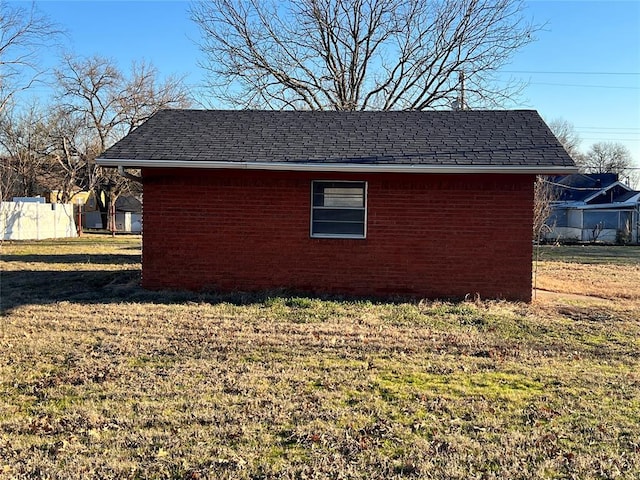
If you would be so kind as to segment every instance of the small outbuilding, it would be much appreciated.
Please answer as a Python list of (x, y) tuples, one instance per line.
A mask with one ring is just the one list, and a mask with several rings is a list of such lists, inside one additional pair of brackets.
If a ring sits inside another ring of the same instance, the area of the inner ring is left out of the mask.
[(529, 301), (532, 293), (532, 230), (535, 176), (540, 174), (559, 175), (577, 171), (573, 162), (536, 111), (405, 111), (381, 112), (244, 111), (162, 110), (101, 155), (98, 165), (140, 170), (144, 190), (143, 225), (142, 284), (144, 288), (231, 291), (286, 289), (306, 293), (388, 297), (461, 298), (467, 295)]

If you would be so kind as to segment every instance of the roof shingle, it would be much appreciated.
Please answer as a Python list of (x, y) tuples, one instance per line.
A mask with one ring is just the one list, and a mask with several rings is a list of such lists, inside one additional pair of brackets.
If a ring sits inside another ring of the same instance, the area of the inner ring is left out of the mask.
[(448, 165), (491, 166), (565, 167), (575, 169), (574, 163), (535, 110), (494, 111), (378, 111), (352, 112), (278, 111), (162, 110), (103, 153), (99, 159), (101, 165), (115, 166), (127, 159), (129, 165), (145, 166), (152, 161), (310, 164), (327, 165), (331, 164), (444, 166)]

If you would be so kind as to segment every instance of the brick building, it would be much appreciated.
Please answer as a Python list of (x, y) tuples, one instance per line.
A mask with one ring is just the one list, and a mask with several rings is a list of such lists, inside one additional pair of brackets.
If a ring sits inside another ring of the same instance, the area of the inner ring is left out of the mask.
[(325, 112), (293, 111), (221, 111), (167, 110), (159, 112), (97, 159), (102, 166), (140, 168), (144, 191), (143, 286), (150, 289), (179, 289), (229, 291), (253, 291), (285, 288), (301, 292), (368, 296), (463, 297), (467, 294), (527, 301), (531, 298), (533, 184), (537, 174), (561, 174), (575, 172), (575, 165), (535, 111)]

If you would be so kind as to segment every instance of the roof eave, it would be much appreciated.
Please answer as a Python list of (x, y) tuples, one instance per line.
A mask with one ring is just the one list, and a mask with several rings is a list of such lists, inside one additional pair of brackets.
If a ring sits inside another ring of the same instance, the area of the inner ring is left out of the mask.
[(572, 166), (518, 165), (476, 165), (462, 164), (440, 165), (414, 164), (369, 164), (347, 163), (304, 163), (282, 162), (231, 162), (209, 161), (157, 160), (121, 159), (99, 158), (95, 161), (100, 166), (111, 167), (136, 168), (180, 168), (203, 169), (233, 169), (291, 171), (311, 171), (367, 173), (434, 173), (451, 174), (474, 173), (525, 174), (548, 175), (577, 173), (577, 168)]
[(589, 205), (585, 205), (579, 208), (586, 210), (605, 210), (628, 209), (635, 209), (639, 205), (635, 202), (626, 201), (628, 202), (607, 203), (603, 204)]
[(602, 187), (602, 189), (596, 192), (585, 199), (585, 204), (601, 195), (605, 195), (608, 191), (617, 186), (619, 186), (628, 191), (629, 193), (633, 190), (628, 186), (619, 181), (610, 184), (606, 186)]

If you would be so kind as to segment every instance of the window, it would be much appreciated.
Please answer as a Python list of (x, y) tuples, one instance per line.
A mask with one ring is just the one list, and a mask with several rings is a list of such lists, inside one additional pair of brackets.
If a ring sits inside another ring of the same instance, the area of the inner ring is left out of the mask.
[(583, 222), (584, 228), (592, 229), (598, 227), (598, 226), (603, 229), (615, 229), (619, 228), (618, 211), (599, 211), (584, 211)]
[(366, 182), (332, 181), (312, 181), (312, 190), (311, 237), (365, 238), (366, 234)]
[(545, 221), (545, 225), (552, 227), (569, 227), (568, 220), (568, 210), (561, 208), (554, 208), (551, 213), (549, 217)]

